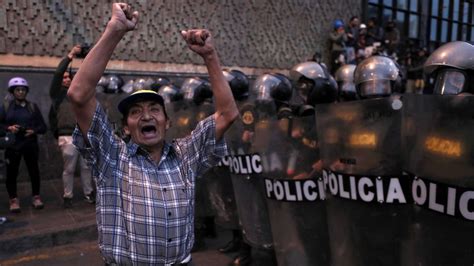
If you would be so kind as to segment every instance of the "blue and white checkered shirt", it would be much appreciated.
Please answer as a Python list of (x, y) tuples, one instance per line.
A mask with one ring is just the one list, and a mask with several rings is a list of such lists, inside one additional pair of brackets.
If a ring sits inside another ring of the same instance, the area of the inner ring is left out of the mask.
[(190, 136), (165, 144), (159, 164), (154, 162), (146, 151), (133, 142), (126, 143), (115, 135), (103, 108), (98, 104), (87, 136), (90, 146), (85, 143), (78, 126), (73, 135), (74, 143), (91, 166), (97, 185), (97, 203), (96, 208), (99, 237), (99, 245), (103, 256), (107, 263), (116, 263), (122, 265), (157, 265), (181, 262), (189, 255), (194, 241), (194, 198), (195, 178), (217, 163), (226, 152), (226, 146), (223, 139), (216, 143), (215, 134), (215, 121), (213, 115), (200, 122)]

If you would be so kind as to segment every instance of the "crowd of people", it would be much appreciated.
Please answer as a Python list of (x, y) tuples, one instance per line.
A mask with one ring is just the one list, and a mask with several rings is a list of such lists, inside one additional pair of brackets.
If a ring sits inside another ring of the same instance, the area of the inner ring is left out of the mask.
[(358, 16), (352, 16), (347, 24), (341, 19), (336, 19), (333, 23), (333, 28), (329, 35), (331, 46), (331, 53), (330, 72), (334, 75), (337, 69), (345, 64), (358, 64), (363, 60), (373, 55), (382, 55), (391, 57), (398, 63), (403, 74), (402, 80), (406, 88), (404, 92), (422, 94), (425, 89), (428, 94), (432, 89), (429, 82), (424, 76), (422, 68), (424, 63), (429, 56), (427, 48), (409, 41), (407, 45), (402, 45), (400, 32), (395, 21), (391, 20), (387, 21), (383, 27), (379, 24), (377, 18), (373, 17), (369, 18), (367, 23), (362, 23)]

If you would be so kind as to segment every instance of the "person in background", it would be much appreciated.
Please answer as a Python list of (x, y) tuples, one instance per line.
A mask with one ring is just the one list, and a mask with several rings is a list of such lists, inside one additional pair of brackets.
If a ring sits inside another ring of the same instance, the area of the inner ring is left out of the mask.
[(354, 16), (352, 17), (351, 17), (348, 25), (346, 29), (347, 37), (346, 47), (347, 59), (347, 63), (355, 63), (356, 59), (357, 44), (359, 36), (359, 34), (360, 20), (358, 16)]
[(414, 56), (407, 58), (407, 79), (406, 92), (409, 93), (422, 94), (425, 86), (425, 77), (423, 71), (423, 67), (428, 57), (427, 50), (424, 46), (418, 50)]
[(347, 34), (346, 34), (343, 21), (337, 18), (333, 23), (333, 29), (330, 34), (331, 48), (331, 73), (333, 74), (339, 67), (345, 63), (345, 51), (347, 39)]
[(76, 45), (71, 50), (68, 55), (61, 60), (55, 72), (51, 83), (49, 92), (52, 103), (49, 114), (50, 126), (54, 136), (57, 138), (59, 147), (61, 151), (63, 160), (63, 168), (62, 177), (64, 190), (63, 195), (63, 206), (71, 209), (73, 196), (74, 175), (76, 168), (76, 164), (80, 162), (80, 172), (82, 183), (82, 187), (84, 195), (84, 199), (91, 204), (95, 203), (95, 199), (90, 168), (86, 164), (79, 154), (78, 150), (74, 146), (72, 142), (72, 136), (76, 123), (72, 109), (71, 104), (66, 95), (73, 77), (69, 71), (66, 71), (69, 65), (75, 57), (81, 53), (81, 45)]
[(391, 20), (387, 22), (385, 30), (384, 39), (384, 46), (386, 47), (388, 55), (393, 57), (397, 57), (393, 55), (396, 55), (398, 52), (398, 48), (400, 41), (400, 33), (398, 29), (397, 30), (396, 25), (394, 21)]
[(366, 46), (373, 46), (380, 45), (383, 40), (384, 36), (384, 32), (382, 28), (378, 26), (376, 17), (370, 17), (368, 21), (367, 25)]
[(21, 212), (20, 203), (17, 193), (17, 180), (21, 159), (24, 158), (31, 181), (32, 191), (32, 204), (35, 209), (42, 209), (44, 206), (40, 196), (40, 177), (38, 164), (39, 150), (37, 135), (46, 133), (46, 125), (38, 106), (34, 103), (27, 100), (26, 97), (29, 91), (29, 86), (27, 80), (21, 77), (14, 77), (8, 81), (8, 92), (13, 95), (13, 100), (5, 100), (0, 110), (0, 129), (11, 132), (15, 134), (15, 141), (13, 145), (6, 148), (5, 155), (7, 166), (6, 188), (10, 199), (10, 211), (14, 213)]

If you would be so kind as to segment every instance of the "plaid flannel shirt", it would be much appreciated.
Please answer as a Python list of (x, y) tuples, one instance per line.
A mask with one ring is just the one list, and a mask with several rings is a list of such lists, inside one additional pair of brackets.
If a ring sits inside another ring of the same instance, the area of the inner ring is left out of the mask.
[(226, 152), (226, 145), (223, 139), (216, 143), (215, 136), (215, 119), (211, 116), (200, 122), (189, 136), (166, 143), (159, 163), (154, 162), (147, 152), (131, 141), (127, 143), (115, 135), (103, 108), (98, 103), (87, 137), (90, 146), (87, 145), (80, 130), (76, 127), (73, 137), (76, 146), (90, 165), (97, 184), (97, 202), (96, 209), (100, 249), (105, 261), (122, 265), (160, 265), (180, 262), (189, 255), (194, 241), (194, 198), (195, 178), (217, 163)]

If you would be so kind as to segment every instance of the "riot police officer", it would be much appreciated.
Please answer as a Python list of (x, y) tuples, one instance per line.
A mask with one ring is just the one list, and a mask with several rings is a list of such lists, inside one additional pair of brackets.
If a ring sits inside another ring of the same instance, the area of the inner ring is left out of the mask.
[(299, 96), (304, 102), (297, 112), (300, 115), (310, 115), (314, 113), (314, 105), (324, 103), (330, 103), (335, 101), (337, 96), (337, 86), (335, 80), (329, 73), (325, 67), (318, 63), (310, 61), (295, 65), (290, 72), (290, 78), (295, 84), (295, 88)]
[(401, 91), (401, 72), (396, 62), (390, 58), (385, 56), (371, 56), (358, 64), (354, 72), (354, 80), (358, 96), (362, 99), (385, 97)]
[(354, 82), (354, 73), (356, 65), (351, 64), (347, 64), (342, 66), (336, 71), (335, 75), (335, 79), (338, 85), (338, 95), (337, 97), (339, 102), (346, 101), (352, 101), (357, 99), (357, 95)]
[(451, 95), (474, 94), (474, 45), (461, 41), (456, 41), (445, 44), (434, 51), (427, 60), (424, 65), (424, 72), (434, 78), (435, 78), (434, 89), (434, 94)]

